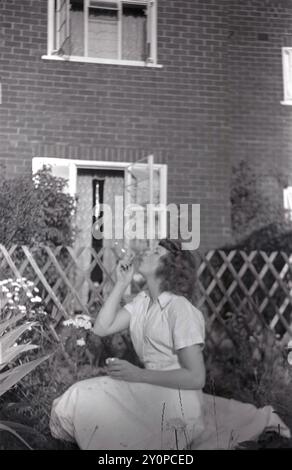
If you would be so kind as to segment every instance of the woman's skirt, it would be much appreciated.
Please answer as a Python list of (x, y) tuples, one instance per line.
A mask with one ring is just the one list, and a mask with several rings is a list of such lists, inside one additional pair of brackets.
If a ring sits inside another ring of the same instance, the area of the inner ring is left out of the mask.
[(79, 382), (70, 387), (62, 396), (54, 400), (51, 417), (50, 426), (52, 435), (57, 438), (76, 442), (81, 449), (89, 450), (96, 449), (116, 450), (121, 449), (161, 449), (168, 450), (187, 449), (200, 437), (204, 429), (202, 411), (203, 405), (202, 392), (191, 390), (179, 390), (148, 384), (119, 381), (107, 376), (103, 376)]
[(121, 381), (105, 376), (82, 381), (73, 385), (60, 397), (53, 401), (50, 425), (52, 435), (57, 438), (78, 443), (79, 449), (90, 450), (96, 449), (111, 450), (125, 449), (154, 450), (209, 449), (232, 449), (241, 442), (255, 439), (265, 430), (273, 430), (286, 437), (290, 437), (290, 431), (270, 405), (259, 409), (252, 405), (204, 394), (199, 391), (173, 389), (154, 385)]

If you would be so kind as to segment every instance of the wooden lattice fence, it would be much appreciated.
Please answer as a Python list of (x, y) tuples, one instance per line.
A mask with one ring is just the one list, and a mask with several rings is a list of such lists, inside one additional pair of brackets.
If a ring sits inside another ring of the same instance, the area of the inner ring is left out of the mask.
[(216, 249), (200, 256), (198, 275), (198, 286), (199, 292), (198, 307), (206, 312), (207, 326), (210, 338), (217, 343), (231, 332), (228, 329), (228, 318), (232, 315), (239, 315), (250, 316), (249, 321), (252, 329), (259, 323), (269, 327), (280, 338), (292, 337), (292, 255), (282, 252), (267, 253), (262, 251), (254, 251), (250, 252), (236, 251), (225, 252)]
[[(0, 244), (0, 279), (9, 278), (27, 278), (38, 288), (46, 309), (50, 312), (56, 321), (63, 317), (67, 318), (77, 312), (89, 314), (99, 309), (104, 300), (104, 292), (109, 290), (114, 283), (114, 270), (108, 272), (103, 263), (104, 249), (98, 253), (90, 248), (80, 248), (76, 251), (71, 247), (63, 247), (51, 248), (47, 246), (38, 246), (30, 248), (23, 246), (14, 246), (8, 249)], [(86, 250), (90, 252), (91, 262), (86, 270), (82, 270), (80, 259)], [(97, 265), (102, 272), (102, 282), (98, 284), (92, 280), (91, 274)], [(88, 295), (86, 301), (82, 298), (81, 291), (85, 285)]]
[[(218, 345), (227, 335), (232, 336), (228, 321), (231, 315), (251, 315), (250, 324), (252, 329), (257, 322), (264, 324), (281, 337), (292, 336), (292, 255), (281, 252), (268, 253), (257, 251), (247, 253), (240, 251), (225, 252), (214, 250), (199, 256), (198, 275), (198, 294), (197, 305), (204, 312), (210, 341)], [(51, 248), (46, 246), (37, 246), (30, 248), (23, 246), (14, 246), (8, 249), (0, 244), (0, 279), (25, 277), (33, 282), (39, 290), (47, 310), (57, 322), (61, 317), (68, 317), (77, 312), (83, 312), (87, 314), (96, 314), (103, 302), (106, 295), (114, 284), (115, 268), (110, 272), (106, 269), (103, 260), (105, 249), (98, 252), (89, 248), (75, 249), (68, 247)], [(90, 250), (91, 265), (85, 270), (81, 270), (79, 260), (85, 250)], [(98, 284), (93, 281), (91, 274), (97, 265), (102, 272), (102, 281)], [(86, 285), (87, 298), (81, 295), (82, 289)]]

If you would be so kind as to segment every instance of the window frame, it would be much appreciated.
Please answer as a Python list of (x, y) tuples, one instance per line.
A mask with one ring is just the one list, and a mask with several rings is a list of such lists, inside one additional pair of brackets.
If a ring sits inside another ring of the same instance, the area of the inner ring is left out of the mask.
[(292, 221), (292, 186), (288, 186), (283, 189), (283, 202), (284, 216), (286, 221)]
[(282, 102), (281, 100), (281, 104), (286, 105), (292, 105), (292, 47), (282, 47), (282, 58), (283, 80), (283, 90), (284, 98)]
[[(84, 28), (84, 36), (85, 40), (83, 56), (60, 54), (55, 46), (57, 41), (57, 36), (55, 32), (56, 17), (55, 10), (55, 0), (48, 0), (47, 38), (47, 55), (43, 55), (42, 59), (58, 60), (65, 61), (95, 63), (125, 65), (156, 67), (161, 68), (162, 66), (157, 63), (157, 0), (103, 0), (106, 2), (117, 3), (119, 6), (119, 20), (118, 24), (119, 34), (119, 38), (118, 47), (119, 51), (117, 59), (90, 57), (88, 55), (88, 42), (87, 43), (88, 34), (86, 34), (88, 27)], [(151, 15), (147, 14), (147, 21), (148, 25), (147, 30), (147, 46), (149, 49), (149, 58), (143, 61), (121, 59), (121, 9), (123, 4), (144, 5), (152, 9)], [(90, 0), (84, 0), (84, 23), (88, 25), (88, 10), (90, 6)], [(151, 22), (151, 30), (149, 29), (149, 22)], [(60, 44), (56, 44), (57, 45), (60, 49)], [(69, 0), (65, 2), (69, 4)]]
[[(159, 219), (159, 238), (165, 238), (167, 235), (167, 203), (168, 195), (168, 164), (154, 163), (153, 156), (148, 156), (148, 163), (135, 162), (97, 161), (92, 161), (75, 159), (71, 159), (55, 157), (32, 157), (32, 175), (45, 166), (53, 167), (67, 167), (68, 173), (67, 184), (64, 189), (64, 193), (68, 194), (74, 198), (76, 205), (77, 179), (77, 175), (78, 169), (95, 169), (120, 170), (124, 172), (124, 184), (125, 182), (124, 201), (125, 207), (134, 203), (132, 200), (129, 188), (133, 183), (131, 170), (134, 166), (141, 169), (149, 168), (149, 157), (150, 159), (151, 170), (159, 171), (160, 180), (159, 189), (159, 204), (153, 208), (153, 214), (158, 214)], [(124, 226), (129, 222), (129, 214), (125, 210), (124, 219)], [(130, 241), (126, 236), (123, 240), (126, 248), (130, 246)], [(155, 241), (155, 238), (149, 240), (150, 248)], [(154, 201), (148, 201), (151, 203)]]

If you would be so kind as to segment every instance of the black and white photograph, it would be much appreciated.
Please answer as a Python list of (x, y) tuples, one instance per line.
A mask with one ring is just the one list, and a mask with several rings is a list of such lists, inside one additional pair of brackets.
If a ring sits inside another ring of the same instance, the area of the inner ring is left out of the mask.
[(96, 465), (194, 465), (206, 451), (247, 451), (224, 455), (246, 455), (255, 450), (292, 449), (292, 0), (0, 0), (0, 451), (75, 451), (90, 451)]

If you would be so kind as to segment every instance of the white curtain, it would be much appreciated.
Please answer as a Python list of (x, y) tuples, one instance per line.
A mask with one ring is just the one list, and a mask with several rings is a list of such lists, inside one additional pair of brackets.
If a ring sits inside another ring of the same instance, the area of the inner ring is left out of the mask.
[[(82, 273), (87, 273), (90, 278), (89, 270), (91, 262), (92, 236), (93, 180), (97, 176), (93, 173), (87, 175), (85, 174), (78, 175), (77, 180), (77, 196), (78, 198), (76, 216), (76, 225), (78, 231), (74, 247), (76, 254), (79, 249), (83, 248), (83, 253), (78, 259), (78, 265), (80, 272), (76, 274), (76, 285), (83, 284), (78, 289), (78, 293), (83, 303), (87, 304), (88, 300), (90, 287), (88, 281), (82, 282), (83, 278)], [(115, 214), (115, 196), (124, 196), (124, 180), (123, 176), (104, 176), (103, 196), (103, 203), (109, 205), (112, 209), (113, 218), (111, 222), (113, 227), (117, 224), (123, 224), (123, 220), (120, 214)], [(114, 238), (115, 234), (113, 232), (113, 239), (102, 239), (102, 247), (104, 248), (103, 261), (103, 265), (108, 274), (115, 273), (116, 258), (112, 250), (115, 242)], [(103, 288), (103, 295), (107, 296), (112, 288), (112, 282), (106, 281)], [(121, 230), (122, 226), (117, 228)]]
[(77, 204), (76, 219), (77, 235), (74, 247), (77, 255), (79, 250), (84, 249), (78, 260), (78, 269), (75, 282), (77, 287), (80, 284), (83, 284), (77, 290), (82, 302), (86, 304), (88, 300), (89, 286), (87, 281), (83, 282), (84, 278), (82, 274), (87, 272), (89, 268), (91, 260), (91, 254), (90, 249), (92, 245), (92, 209), (93, 205), (92, 182), (92, 175), (78, 175), (77, 180)]
[[(105, 177), (104, 190), (104, 203), (108, 205), (113, 208), (115, 207), (115, 196), (124, 196), (124, 178), (116, 176), (112, 177)], [(104, 239), (103, 242), (104, 251), (103, 262), (106, 269), (111, 274), (115, 275), (116, 257), (113, 250), (115, 241), (115, 234), (113, 231), (113, 239)], [(116, 227), (120, 232), (123, 227), (123, 219), (120, 214), (113, 213), (114, 216), (112, 221), (113, 227)], [(103, 293), (104, 296), (107, 297), (111, 290), (113, 286), (111, 282), (106, 282), (104, 286)]]
[(103, 14), (101, 13), (95, 16), (89, 17), (88, 30), (88, 53), (90, 57), (117, 59), (118, 57), (118, 19), (117, 15), (114, 11), (112, 14)]
[(141, 61), (145, 60), (146, 54), (145, 48), (146, 46), (146, 17), (124, 12), (122, 19), (122, 59), (127, 60), (132, 60)]
[[(89, 57), (114, 59), (118, 59), (118, 16), (116, 11), (111, 11), (95, 10), (95, 13), (89, 12), (88, 31), (88, 53)], [(122, 21), (122, 59), (127, 60), (134, 60), (141, 61), (145, 60), (146, 54), (146, 17), (140, 11), (136, 13), (133, 9), (123, 10)], [(71, 55), (84, 56), (84, 15), (83, 11), (71, 10), (70, 14), (71, 28)]]
[(72, 10), (70, 14), (71, 28), (71, 55), (80, 56), (84, 56), (84, 16), (83, 11), (76, 11)]

